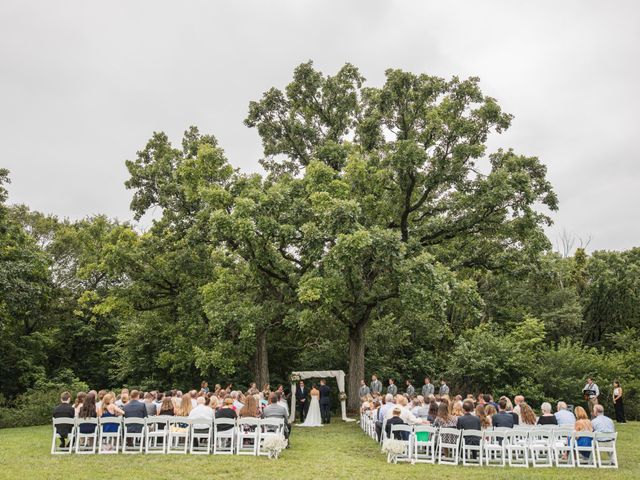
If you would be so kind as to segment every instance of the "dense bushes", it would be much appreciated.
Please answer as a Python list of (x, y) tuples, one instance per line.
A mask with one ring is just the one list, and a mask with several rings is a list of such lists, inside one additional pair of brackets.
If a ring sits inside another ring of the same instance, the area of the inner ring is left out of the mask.
[(0, 397), (0, 428), (48, 424), (51, 420), (52, 409), (59, 403), (59, 396), (61, 392), (68, 391), (74, 396), (79, 391), (88, 391), (88, 386), (73, 376), (71, 371), (66, 370), (50, 380), (38, 380), (34, 386), (8, 402), (4, 397)]

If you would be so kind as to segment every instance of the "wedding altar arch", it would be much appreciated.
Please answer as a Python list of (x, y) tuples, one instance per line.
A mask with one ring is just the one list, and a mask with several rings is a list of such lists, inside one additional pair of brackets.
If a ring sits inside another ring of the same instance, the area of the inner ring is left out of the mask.
[(339, 391), (339, 397), (341, 405), (342, 421), (352, 421), (348, 419), (346, 413), (346, 402), (347, 396), (345, 390), (345, 373), (341, 370), (329, 370), (327, 371), (298, 371), (290, 373), (291, 389), (291, 396), (290, 421), (292, 424), (295, 420), (296, 412), (296, 400), (295, 393), (297, 386), (297, 382), (310, 378), (328, 378), (332, 377), (336, 378)]

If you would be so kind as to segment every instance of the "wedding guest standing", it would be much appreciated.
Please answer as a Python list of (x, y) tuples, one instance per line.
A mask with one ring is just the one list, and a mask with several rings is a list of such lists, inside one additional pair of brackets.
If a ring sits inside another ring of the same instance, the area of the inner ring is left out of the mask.
[(371, 394), (375, 393), (380, 394), (382, 393), (382, 382), (378, 379), (376, 375), (372, 375), (372, 379), (370, 387)]
[(430, 395), (434, 395), (435, 393), (435, 386), (430, 382), (430, 378), (429, 377), (425, 377), (424, 382), (424, 384), (422, 388), (422, 394), (425, 399), (425, 400), (429, 398)]
[(613, 396), (613, 401), (615, 410), (616, 422), (621, 423), (626, 423), (624, 411), (623, 396), (623, 390), (621, 386), (619, 381), (614, 381)]
[(360, 384), (359, 391), (359, 398), (362, 399), (366, 397), (371, 393), (370, 389), (366, 384), (364, 379), (362, 379)]
[(388, 381), (387, 393), (395, 396), (397, 394), (398, 390), (397, 386), (395, 384), (395, 380), (391, 378)]

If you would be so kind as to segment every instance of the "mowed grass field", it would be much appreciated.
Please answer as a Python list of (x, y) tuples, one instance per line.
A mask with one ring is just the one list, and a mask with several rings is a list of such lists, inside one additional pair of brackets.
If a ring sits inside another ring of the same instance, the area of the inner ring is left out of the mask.
[(403, 464), (389, 465), (376, 442), (365, 436), (357, 424), (335, 421), (331, 425), (320, 428), (306, 428), (294, 427), (291, 448), (285, 451), (277, 461), (265, 457), (196, 455), (88, 455), (50, 456), (51, 427), (47, 426), (0, 430), (0, 479), (34, 478), (39, 479), (99, 479), (130, 478), (168, 479), (183, 478), (220, 478), (227, 477), (257, 479), (307, 478), (390, 479), (422, 479), (430, 477), (441, 479), (475, 478), (492, 479), (640, 479), (640, 423), (635, 422), (620, 426), (618, 451), (621, 468), (617, 470), (551, 468), (537, 469), (482, 467), (459, 467), (421, 464), (415, 465)]

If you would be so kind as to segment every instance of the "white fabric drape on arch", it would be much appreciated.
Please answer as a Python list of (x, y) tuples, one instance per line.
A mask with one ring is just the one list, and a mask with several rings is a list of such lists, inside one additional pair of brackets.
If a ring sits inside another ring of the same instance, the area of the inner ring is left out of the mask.
[[(345, 373), (341, 370), (330, 370), (328, 371), (300, 371), (292, 372), (290, 376), (292, 378), (297, 378), (296, 380), (292, 380), (291, 387), (291, 397), (290, 420), (291, 424), (295, 421), (296, 411), (296, 399), (295, 394), (297, 381), (312, 378), (328, 378), (332, 377), (336, 378), (340, 395), (345, 393)], [(342, 416), (342, 420), (349, 421), (346, 414), (346, 400), (340, 400)]]

